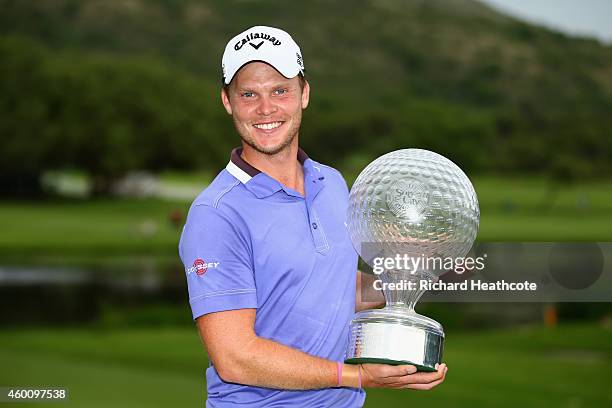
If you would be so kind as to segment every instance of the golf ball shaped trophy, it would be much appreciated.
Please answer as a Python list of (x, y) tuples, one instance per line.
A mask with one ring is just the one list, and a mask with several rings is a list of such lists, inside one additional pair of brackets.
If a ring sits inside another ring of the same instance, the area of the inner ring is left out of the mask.
[(412, 259), (413, 268), (383, 268), (379, 276), (386, 303), (385, 308), (359, 311), (351, 322), (346, 359), (346, 363), (414, 364), (419, 371), (435, 371), (435, 364), (441, 362), (444, 344), (444, 330), (438, 322), (415, 312), (415, 304), (426, 290), (421, 288), (423, 282), (434, 282), (447, 271), (436, 260), (463, 257), (469, 252), (476, 237), (479, 221), (479, 207), (475, 191), (469, 179), (456, 164), (436, 153), (419, 149), (404, 149), (385, 154), (371, 163), (361, 172), (350, 191), (347, 226), (353, 244), (363, 260), (373, 267), (377, 259)]

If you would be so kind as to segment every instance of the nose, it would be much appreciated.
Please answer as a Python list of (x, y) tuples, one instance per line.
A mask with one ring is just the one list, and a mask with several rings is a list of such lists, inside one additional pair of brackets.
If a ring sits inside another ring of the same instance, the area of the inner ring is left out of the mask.
[(268, 96), (264, 95), (260, 97), (260, 99), (259, 103), (257, 107), (257, 113), (261, 115), (266, 116), (270, 115), (276, 112), (277, 108), (273, 101)]

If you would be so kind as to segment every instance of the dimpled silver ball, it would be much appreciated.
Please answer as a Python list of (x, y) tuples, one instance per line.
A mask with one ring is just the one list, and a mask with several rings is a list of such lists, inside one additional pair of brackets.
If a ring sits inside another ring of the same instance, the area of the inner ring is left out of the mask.
[(447, 158), (431, 151), (419, 149), (404, 149), (391, 152), (376, 159), (361, 172), (350, 191), (347, 219), (347, 227), (354, 246), (361, 255), (364, 244), (377, 244), (387, 252), (397, 247), (408, 248), (414, 256), (441, 257), (463, 257), (468, 253), (476, 237), (479, 223), (479, 205), (473, 185), (460, 168)]

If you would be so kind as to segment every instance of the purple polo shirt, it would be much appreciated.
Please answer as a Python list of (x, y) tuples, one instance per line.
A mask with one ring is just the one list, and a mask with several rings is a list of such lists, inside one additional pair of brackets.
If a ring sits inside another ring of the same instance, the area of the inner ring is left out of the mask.
[[(357, 261), (358, 257), (349, 239), (345, 224), (349, 191), (341, 174), (333, 168), (315, 162), (300, 150), (297, 158), (303, 165), (305, 197), (251, 166), (240, 158), (241, 149), (235, 149), (227, 166), (193, 202), (180, 240), (179, 251), (186, 271), (190, 303), (194, 319), (207, 313), (247, 308), (256, 309), (255, 332), (260, 337), (270, 339), (313, 355), (336, 361), (343, 361), (348, 337), (348, 326), (354, 314)], [(212, 363), (206, 373), (208, 395), (207, 407), (362, 407), (365, 397), (365, 391), (350, 388), (329, 388), (317, 390), (295, 391), (270, 389), (223, 382)]]

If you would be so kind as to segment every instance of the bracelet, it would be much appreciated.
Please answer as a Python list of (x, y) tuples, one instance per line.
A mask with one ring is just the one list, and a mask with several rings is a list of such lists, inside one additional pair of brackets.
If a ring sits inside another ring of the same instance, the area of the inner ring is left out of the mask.
[(361, 364), (359, 364), (358, 367), (358, 380), (359, 380), (358, 384), (358, 388), (362, 389), (362, 381)]
[(341, 362), (337, 362), (337, 381), (338, 385), (336, 386), (341, 387), (342, 385), (342, 375), (343, 363)]

